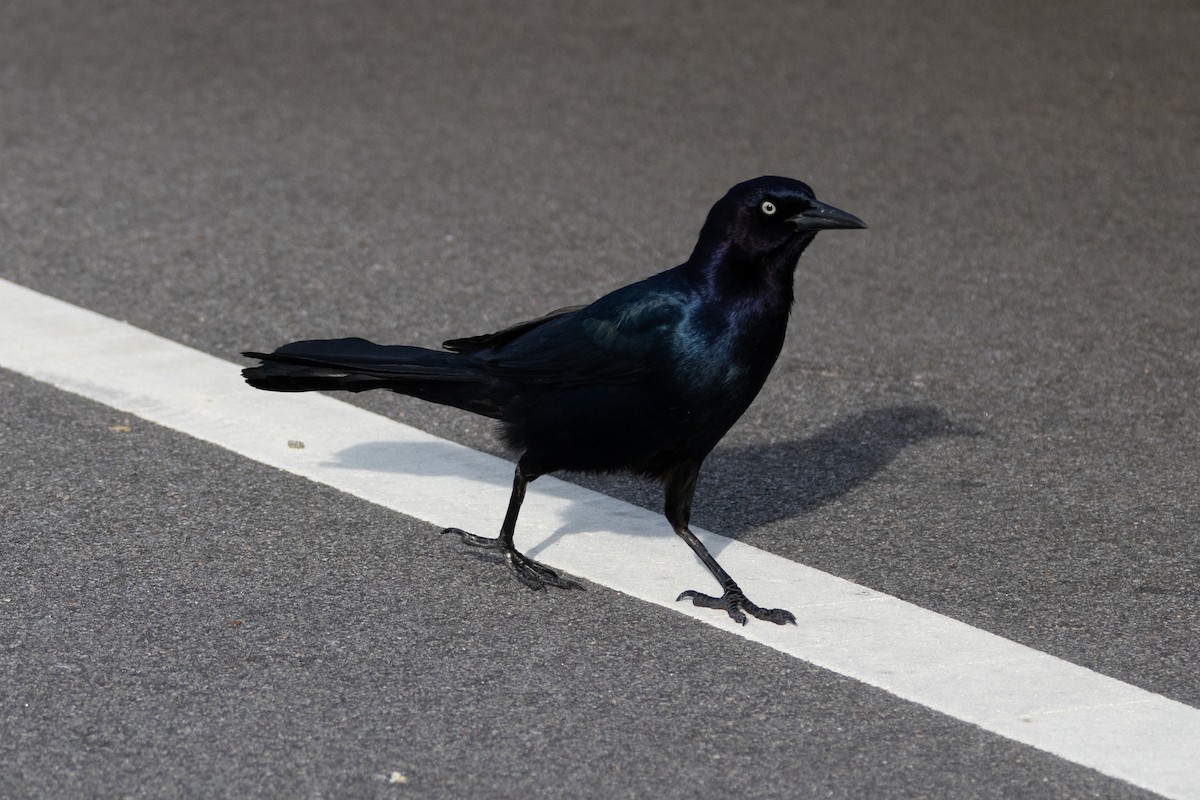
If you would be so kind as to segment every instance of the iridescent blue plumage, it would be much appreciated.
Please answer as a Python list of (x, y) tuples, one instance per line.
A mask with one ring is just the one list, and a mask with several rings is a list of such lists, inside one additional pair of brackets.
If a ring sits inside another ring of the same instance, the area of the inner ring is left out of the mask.
[(381, 346), (359, 339), (294, 342), (269, 354), (246, 353), (264, 362), (243, 372), (251, 386), (278, 391), (389, 389), (499, 419), (504, 441), (519, 455), (509, 510), (497, 540), (453, 530), (471, 544), (499, 549), (520, 579), (533, 589), (576, 584), (515, 550), (512, 535), (527, 482), (553, 471), (628, 471), (663, 480), (668, 521), (723, 585), (720, 598), (685, 591), (697, 605), (723, 609), (743, 623), (746, 613), (780, 624), (794, 620), (787, 611), (756, 607), (688, 529), (692, 497), (701, 462), (757, 396), (781, 350), (793, 297), (793, 273), (800, 256), (820, 229), (866, 227), (858, 218), (818, 202), (807, 185), (789, 178), (763, 177), (734, 186), (710, 211), (691, 257), (681, 265), (615, 291), (586, 306), (565, 309), (496, 333), (448, 341), (442, 351), (406, 346)]

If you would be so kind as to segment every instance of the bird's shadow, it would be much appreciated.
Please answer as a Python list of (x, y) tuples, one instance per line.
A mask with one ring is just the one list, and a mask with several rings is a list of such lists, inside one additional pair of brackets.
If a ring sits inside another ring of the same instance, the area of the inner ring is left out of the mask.
[[(717, 508), (729, 507), (721, 531), (730, 536), (782, 519), (790, 519), (818, 509), (837, 500), (869, 481), (908, 447), (933, 438), (953, 436), (979, 436), (983, 432), (974, 426), (955, 422), (936, 407), (919, 405), (899, 405), (870, 410), (838, 421), (808, 437), (770, 444), (718, 449), (710, 458), (709, 467), (724, 471), (730, 470), (723, 465), (733, 462), (741, 476), (738, 481), (711, 481), (701, 486), (696, 501)], [(764, 489), (755, 491), (755, 479), (764, 483)], [(747, 474), (746, 465), (754, 465), (754, 472)], [(754, 502), (744, 502), (747, 495), (753, 496)]]
[[(732, 538), (764, 524), (805, 514), (836, 500), (872, 479), (907, 447), (935, 437), (981, 435), (977, 428), (952, 422), (942, 411), (931, 406), (899, 405), (870, 410), (836, 422), (808, 437), (769, 444), (717, 449), (708, 461), (708, 473), (726, 474), (729, 470), (738, 473), (737, 481), (703, 479), (698, 494), (698, 507), (734, 509), (716, 514), (721, 518), (720, 532)], [(340, 450), (333, 465), (342, 468), (430, 476), (453, 474), (506, 488), (511, 483), (511, 470), (498, 463), (480, 468), (467, 477), (456, 472), (461, 461), (450, 452), (458, 446), (440, 442), (413, 444), (393, 442), (369, 442)], [(625, 478), (588, 478), (581, 481), (593, 488), (614, 493), (656, 511), (661, 507), (661, 493), (643, 482), (636, 491)], [(577, 517), (568, 511), (561, 527), (534, 549), (540, 551), (562, 536), (589, 529), (586, 512)], [(496, 529), (505, 509), (496, 508)], [(661, 535), (673, 535), (664, 520)]]

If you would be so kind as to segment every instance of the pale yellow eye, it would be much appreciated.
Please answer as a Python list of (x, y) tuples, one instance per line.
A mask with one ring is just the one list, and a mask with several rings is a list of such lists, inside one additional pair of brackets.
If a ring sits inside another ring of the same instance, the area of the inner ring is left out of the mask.
[(761, 204), (760, 208), (763, 213), (767, 215), (771, 215), (775, 214), (777, 209), (774, 203), (768, 200)]

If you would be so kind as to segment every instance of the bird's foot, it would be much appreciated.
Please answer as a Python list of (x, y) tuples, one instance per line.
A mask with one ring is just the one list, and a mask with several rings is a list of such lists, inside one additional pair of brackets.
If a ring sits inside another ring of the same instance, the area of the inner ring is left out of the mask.
[(735, 622), (745, 625), (748, 619), (745, 614), (780, 625), (797, 623), (792, 613), (783, 609), (763, 609), (747, 599), (738, 586), (734, 585), (727, 588), (722, 597), (714, 597), (691, 590), (684, 591), (677, 597), (677, 601), (690, 597), (695, 606), (726, 611)]
[(542, 590), (549, 586), (566, 589), (583, 589), (582, 585), (560, 574), (555, 570), (520, 553), (515, 548), (504, 546), (498, 538), (482, 537), (457, 528), (447, 528), (443, 532), (459, 536), (465, 544), (475, 547), (502, 551), (506, 562), (523, 584), (532, 590)]

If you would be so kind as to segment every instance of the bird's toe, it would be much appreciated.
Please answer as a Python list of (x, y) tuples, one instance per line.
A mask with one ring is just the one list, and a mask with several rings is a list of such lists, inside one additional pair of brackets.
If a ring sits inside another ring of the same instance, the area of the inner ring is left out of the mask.
[(782, 608), (766, 609), (758, 608), (756, 612), (752, 612), (756, 618), (773, 623), (778, 625), (797, 624), (795, 616), (790, 612)]
[(458, 528), (447, 528), (443, 530), (443, 534), (451, 534), (456, 535), (465, 543), (471, 546), (490, 549), (496, 549), (500, 546), (498, 539), (479, 536)]
[(533, 590), (542, 590), (549, 586), (567, 589), (582, 589), (582, 585), (560, 574), (553, 569), (530, 558), (514, 550), (505, 552), (506, 561), (520, 580), (528, 587)]
[(677, 601), (690, 598), (695, 606), (720, 610), (725, 610), (734, 621), (745, 626), (747, 622), (747, 613), (756, 618), (779, 625), (796, 624), (795, 616), (783, 609), (764, 609), (749, 601), (738, 587), (733, 587), (719, 597), (714, 597), (692, 590), (684, 591), (677, 597)]
[(581, 584), (560, 574), (556, 571), (522, 554), (504, 543), (498, 538), (483, 537), (458, 528), (445, 528), (442, 533), (456, 535), (468, 546), (502, 551), (506, 562), (520, 581), (531, 590), (538, 591), (543, 590), (548, 586), (567, 589), (583, 589)]
[(694, 590), (686, 590), (677, 597), (677, 601), (690, 598), (694, 606), (718, 610), (725, 610), (732, 619), (740, 624), (746, 624), (747, 619), (740, 609), (737, 597), (728, 592), (720, 597), (716, 597), (704, 594)]

